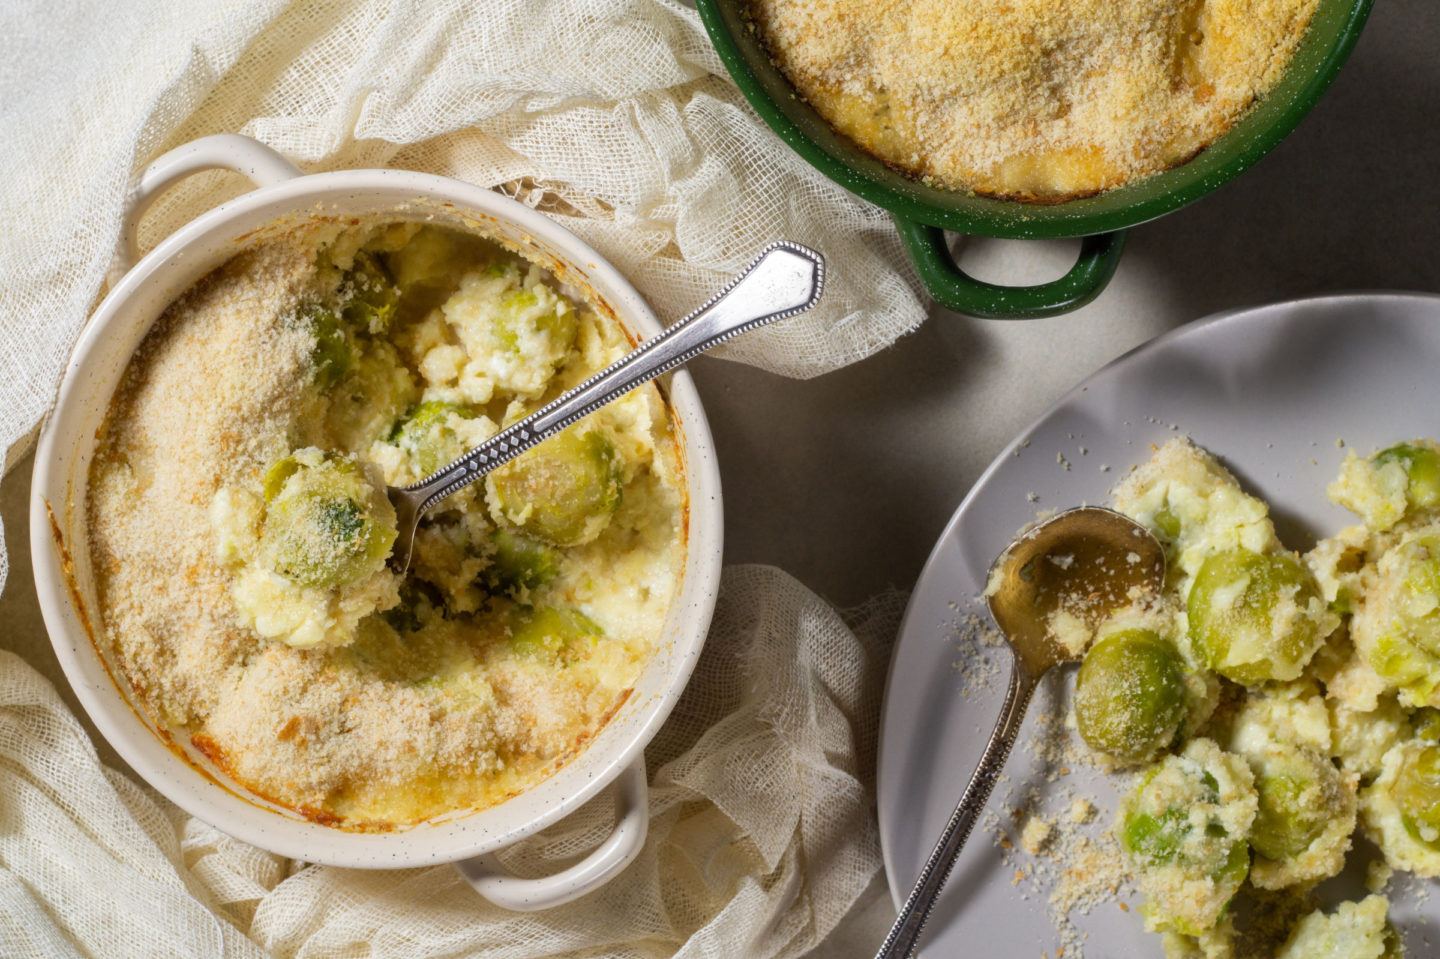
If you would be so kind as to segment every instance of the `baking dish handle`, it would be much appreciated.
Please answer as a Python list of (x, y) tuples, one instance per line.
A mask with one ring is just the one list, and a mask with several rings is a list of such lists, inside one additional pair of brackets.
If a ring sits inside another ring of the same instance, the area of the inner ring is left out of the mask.
[(538, 911), (570, 902), (602, 886), (632, 862), (639, 854), (647, 836), (649, 817), (646, 767), (643, 755), (622, 772), (615, 784), (616, 818), (614, 831), (602, 844), (578, 863), (551, 877), (524, 879), (513, 876), (492, 854), (456, 863), (462, 875), (482, 897), (503, 908), (518, 911)]
[(996, 319), (1030, 319), (1057, 315), (1077, 309), (1089, 302), (1101, 292), (1116, 272), (1127, 234), (1123, 230), (1084, 237), (1078, 260), (1066, 275), (1052, 282), (1032, 286), (1012, 287), (992, 284), (973, 278), (960, 269), (950, 252), (942, 229), (893, 214), (901, 239), (926, 289), (937, 303), (951, 310), (971, 316)]
[(112, 283), (131, 268), (139, 258), (138, 223), (161, 192), (177, 181), (197, 172), (213, 169), (226, 169), (242, 174), (259, 186), (266, 186), (301, 176), (302, 171), (275, 151), (254, 139), (239, 134), (217, 134), (198, 139), (167, 152), (150, 164), (137, 178), (127, 197), (119, 247), (111, 272)]

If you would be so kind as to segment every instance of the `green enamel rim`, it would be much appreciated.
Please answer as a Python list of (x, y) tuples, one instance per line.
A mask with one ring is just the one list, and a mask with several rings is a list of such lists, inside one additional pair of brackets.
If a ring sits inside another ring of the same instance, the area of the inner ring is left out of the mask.
[(1117, 237), (1087, 250), (1070, 274), (1053, 284), (1022, 288), (993, 287), (966, 276), (938, 246), (934, 228), (1000, 238), (1069, 238), (1111, 233), (1154, 219), (1192, 202), (1243, 172), (1276, 146), (1314, 106), (1352, 50), (1368, 16), (1373, 0), (1322, 0), (1289, 69), (1278, 85), (1230, 130), (1189, 162), (1092, 197), (1051, 205), (1037, 205), (940, 189), (904, 177), (833, 130), (799, 95), (772, 61), (741, 15), (745, 0), (697, 0), (698, 11), (720, 58), (753, 108), (788, 145), (826, 176), (857, 195), (890, 211), (927, 287), (941, 304), (975, 315), (1018, 318), (1051, 315), (1073, 309), (1092, 299), (1113, 274), (1123, 242)]

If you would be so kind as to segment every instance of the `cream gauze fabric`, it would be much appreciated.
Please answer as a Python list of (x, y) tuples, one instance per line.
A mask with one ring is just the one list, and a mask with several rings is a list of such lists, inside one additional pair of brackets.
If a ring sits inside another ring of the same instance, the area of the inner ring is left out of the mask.
[[(348, 870), (287, 861), (231, 839), (100, 763), (83, 730), (49, 683), (12, 654), (0, 651), (0, 956), (187, 957), (498, 957), (599, 956), (769, 959), (801, 956), (834, 928), (879, 869), (878, 837), (870, 797), (881, 685), (904, 597), (888, 594), (843, 617), (785, 573), (771, 567), (740, 566), (725, 571), (717, 615), (695, 673), (674, 712), (648, 748), (650, 824), (641, 857), (602, 889), (566, 906), (531, 914), (506, 912), (481, 900), (451, 865), (399, 871)], [(519, 875), (550, 874), (599, 842), (611, 828), (614, 804), (605, 793), (561, 823), (508, 849), (498, 858)]]
[[(0, 194), (0, 452), (18, 460), (51, 402), (71, 346), (101, 295), (131, 177), (159, 153), (209, 133), (238, 132), (259, 138), (310, 172), (381, 165), (439, 173), (500, 190), (543, 210), (596, 247), (633, 281), (667, 323), (691, 311), (770, 240), (788, 238), (819, 248), (831, 263), (824, 303), (810, 314), (732, 341), (724, 355), (794, 377), (813, 376), (873, 353), (919, 323), (924, 315), (889, 219), (811, 170), (759, 122), (724, 73), (692, 9), (660, 0), (436, 0), (286, 3), (279, 0), (8, 0), (0, 6), (0, 130), (7, 150)], [(507, 914), (482, 902), (450, 866), (399, 873), (347, 871), (278, 860), (190, 819), (148, 789), (101, 765), (83, 731), (47, 682), (14, 655), (0, 656), (0, 956), (9, 956), (796, 956), (824, 937), (880, 867), (868, 785), (886, 643), (899, 613), (896, 599), (881, 600), (850, 628), (824, 603), (779, 570), (730, 569), (707, 651), (680, 707), (650, 748), (652, 828), (642, 858), (600, 893), (540, 915)], [(521, 873), (551, 872), (606, 832), (606, 799), (504, 856)], [(248, 186), (236, 174), (208, 173), (179, 184), (146, 217), (143, 247)]]
[[(0, 7), (0, 127), (7, 151), (0, 206), (0, 455), (26, 438), (50, 405), (70, 349), (97, 299), (118, 238), (127, 184), (138, 170), (164, 151), (204, 135), (229, 131), (255, 136), (310, 172), (384, 166), (432, 172), (499, 189), (543, 210), (596, 247), (640, 289), (665, 323), (679, 318), (703, 302), (767, 243), (784, 237), (821, 249), (831, 265), (823, 304), (806, 315), (733, 340), (719, 354), (789, 376), (812, 377), (873, 353), (922, 322), (923, 310), (888, 214), (855, 198), (810, 168), (759, 121), (725, 73), (693, 10), (665, 0), (396, 0), (392, 3), (255, 0), (6, 0)], [(249, 185), (234, 173), (197, 175), (166, 194), (146, 217), (142, 248)]]

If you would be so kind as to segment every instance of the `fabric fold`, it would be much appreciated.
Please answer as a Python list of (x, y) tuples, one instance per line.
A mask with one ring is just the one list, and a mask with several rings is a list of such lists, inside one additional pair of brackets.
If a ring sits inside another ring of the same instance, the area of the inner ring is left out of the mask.
[[(796, 957), (810, 950), (841, 920), (881, 868), (872, 787), (879, 695), (904, 596), (890, 593), (844, 616), (785, 573), (771, 566), (728, 567), (712, 627), (690, 685), (646, 752), (651, 773), (649, 834), (641, 856), (610, 884), (573, 904), (534, 914), (511, 913), (483, 901), (450, 865), (408, 870), (353, 870), (288, 861), (233, 839), (101, 764), (82, 727), (47, 681), (12, 653), (0, 657), (0, 955), (77, 956), (173, 955), (338, 959), (359, 954), (380, 957), (494, 956), (499, 957)], [(517, 875), (546, 875), (562, 869), (604, 838), (613, 822), (613, 801), (604, 793), (563, 821), (498, 854)]]

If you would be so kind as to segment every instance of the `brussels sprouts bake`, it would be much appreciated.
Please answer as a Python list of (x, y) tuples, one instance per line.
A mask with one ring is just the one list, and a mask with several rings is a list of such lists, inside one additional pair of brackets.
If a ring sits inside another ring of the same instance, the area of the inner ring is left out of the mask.
[(399, 219), (278, 228), (196, 284), (168, 309), (132, 359), (110, 410), (91, 471), (88, 525), (101, 611), (101, 633), (145, 709), (251, 790), (316, 820), (351, 829), (381, 829), (494, 804), (542, 779), (576, 753), (621, 704), (654, 650), (682, 574), (685, 543), (684, 483), (667, 405), (653, 383), (591, 415), (428, 512), (417, 533), (411, 569), (402, 578), (386, 566), (397, 524), (383, 487), (416, 482), (608, 364), (631, 347), (619, 325), (575, 297), (541, 267), (479, 235)]
[[(1407, 441), (1364, 457), (1350, 454), (1328, 495), (1363, 519), (1301, 556), (1280, 544), (1265, 503), (1247, 493), (1214, 457), (1181, 438), (1165, 444), (1114, 490), (1115, 507), (1147, 525), (1163, 541), (1169, 564), (1165, 590), (1109, 613), (1089, 637), (1072, 698), (1074, 727), (1100, 766), (1131, 780), (1112, 829), (1126, 865), (1143, 896), (1146, 927), (1161, 934), (1172, 957), (1229, 957), (1238, 943), (1233, 899), (1250, 895), (1267, 911), (1299, 917), (1264, 946), (1247, 941), (1250, 952), (1382, 959), (1402, 955), (1401, 939), (1387, 919), (1388, 901), (1379, 895), (1323, 913), (1305, 898), (1317, 883), (1341, 873), (1358, 822), (1390, 866), (1424, 877), (1440, 877), (1440, 446), (1430, 440)], [(1074, 646), (1069, 630), (1055, 640)]]
[(775, 64), (796, 89), (782, 96), (803, 98), (837, 132), (887, 165), (937, 187), (1033, 202), (1055, 203), (1100, 192), (1188, 161), (1236, 123), (1283, 75), (1320, 4), (1315, 0), (1185, 0), (1133, 0), (1119, 4), (1089, 0), (1029, 2), (923, 0), (901, 4), (852, 0), (747, 0), (739, 6)]

